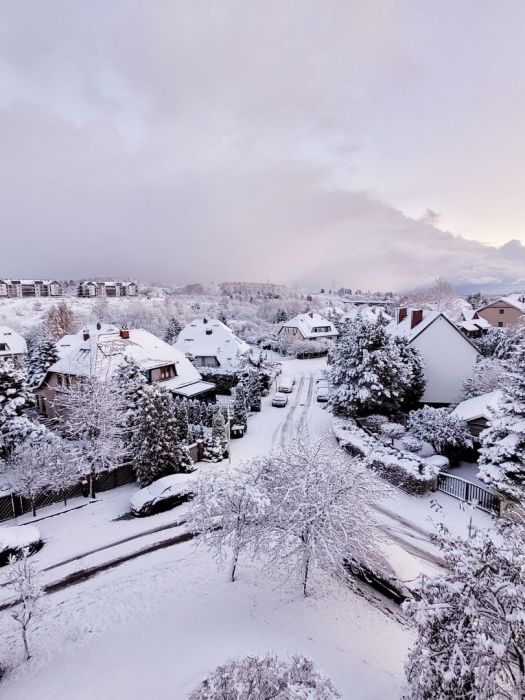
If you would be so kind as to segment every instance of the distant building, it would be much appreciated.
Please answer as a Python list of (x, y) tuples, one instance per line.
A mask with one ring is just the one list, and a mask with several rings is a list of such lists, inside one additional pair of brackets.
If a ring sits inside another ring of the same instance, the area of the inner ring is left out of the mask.
[(77, 292), (77, 296), (90, 298), (95, 297), (110, 297), (110, 298), (127, 296), (126, 297), (138, 296), (138, 286), (136, 282), (102, 281), (84, 281), (78, 285)]
[(56, 297), (63, 295), (63, 288), (61, 283), (55, 280), (22, 280), (0, 279), (0, 297), (16, 298), (39, 297)]
[(39, 412), (50, 418), (56, 417), (57, 413), (56, 403), (61, 391), (77, 384), (85, 377), (94, 377), (105, 378), (110, 377), (127, 358), (132, 359), (140, 366), (148, 383), (158, 383), (178, 396), (189, 398), (213, 399), (215, 395), (215, 384), (203, 381), (199, 372), (181, 352), (146, 330), (140, 329), (120, 329), (110, 324), (87, 325), (78, 334), (66, 336), (56, 343), (61, 358), (50, 367), (41, 383), (35, 391)]
[(311, 340), (326, 339), (335, 340), (339, 334), (333, 323), (322, 316), (318, 312), (310, 311), (296, 316), (283, 324), (277, 334), (281, 337), (296, 341), (307, 340)]
[(250, 354), (252, 350), (248, 344), (236, 336), (230, 328), (217, 319), (202, 318), (193, 320), (181, 331), (175, 344), (178, 349), (183, 352), (194, 361), (196, 366), (204, 368), (220, 368), (226, 370), (233, 370), (237, 369), (242, 359)]
[(458, 324), (461, 330), (470, 338), (477, 338), (486, 333), (491, 326), (489, 322), (484, 318), (480, 317), (479, 313), (472, 309), (465, 309), (461, 312), (461, 316)]
[(402, 307), (396, 310), (395, 317), (386, 328), (391, 334), (406, 337), (410, 343), (420, 354), (424, 363), (424, 372), (426, 385), (421, 402), (436, 404), (449, 404), (460, 400), (463, 382), (472, 376), (479, 351), (476, 347), (443, 313), (431, 310), (413, 309)]
[(27, 344), (25, 338), (10, 328), (5, 326), (0, 328), (0, 360), (7, 359), (12, 360), (15, 366), (22, 366), (25, 362), (27, 358)]
[(346, 311), (340, 318), (340, 323), (345, 323), (349, 321), (354, 321), (358, 315), (371, 322), (377, 322), (377, 321), (381, 315), (387, 322), (391, 319), (390, 315), (384, 310), (384, 307), (370, 306), (366, 305), (352, 308)]
[(507, 327), (512, 326), (524, 319), (525, 313), (525, 294), (512, 294), (505, 297), (502, 297), (491, 303), (477, 310), (478, 316), (486, 320), (492, 327)]

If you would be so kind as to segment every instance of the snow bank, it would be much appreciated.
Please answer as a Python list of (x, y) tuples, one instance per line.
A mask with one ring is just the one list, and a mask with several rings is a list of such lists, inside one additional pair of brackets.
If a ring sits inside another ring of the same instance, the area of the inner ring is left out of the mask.
[(349, 453), (365, 457), (369, 466), (390, 482), (410, 493), (419, 494), (426, 492), (434, 484), (438, 470), (432, 465), (415, 455), (407, 453), (393, 447), (381, 443), (363, 430), (353, 421), (335, 417), (333, 423), (334, 432), (337, 440)]

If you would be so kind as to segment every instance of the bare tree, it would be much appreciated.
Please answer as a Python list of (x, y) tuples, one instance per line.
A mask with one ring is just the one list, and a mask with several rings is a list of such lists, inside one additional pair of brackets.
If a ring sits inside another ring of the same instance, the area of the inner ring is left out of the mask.
[(6, 462), (7, 477), (13, 492), (30, 500), (33, 516), (37, 516), (35, 502), (36, 497), (46, 485), (46, 478), (47, 460), (50, 448), (49, 443), (43, 440), (27, 440), (12, 452)]
[(61, 392), (59, 400), (59, 419), (67, 435), (76, 445), (82, 457), (84, 471), (90, 475), (90, 496), (95, 498), (95, 478), (97, 473), (102, 470), (114, 468), (122, 462), (123, 449), (122, 440), (123, 429), (122, 420), (123, 407), (121, 395), (112, 378), (83, 377), (71, 387)]
[(78, 329), (78, 321), (72, 311), (65, 302), (61, 302), (54, 306), (50, 307), (44, 320), (42, 328), (42, 335), (47, 338), (57, 340), (67, 334), (75, 333)]
[(232, 553), (230, 574), (232, 583), (234, 581), (240, 552), (250, 552), (255, 556), (261, 553), (264, 540), (261, 536), (266, 524), (266, 517), (270, 504), (264, 485), (264, 472), (267, 466), (256, 459), (249, 463), (211, 474), (199, 480), (196, 495), (190, 503), (187, 518), (187, 527), (198, 534), (196, 544), (203, 544), (212, 550), (220, 564), (223, 564), (230, 549)]
[(46, 463), (45, 468), (45, 479), (46, 487), (55, 493), (62, 495), (64, 505), (67, 505), (67, 489), (79, 481), (82, 471), (82, 453), (69, 441), (57, 438), (50, 443), (47, 447)]
[(38, 613), (38, 604), (43, 592), (34, 564), (29, 561), (29, 553), (25, 548), (19, 557), (10, 557), (8, 569), (4, 576), (5, 583), (15, 596), (15, 603), (10, 613), (20, 627), (26, 661), (31, 658), (28, 641), (28, 628)]

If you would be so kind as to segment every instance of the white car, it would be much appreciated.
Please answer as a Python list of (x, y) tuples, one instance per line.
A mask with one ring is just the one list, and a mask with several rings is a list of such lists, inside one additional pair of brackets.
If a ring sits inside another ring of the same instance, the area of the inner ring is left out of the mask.
[(188, 474), (174, 474), (158, 479), (148, 486), (133, 494), (130, 500), (130, 506), (132, 514), (138, 516), (145, 516), (171, 509), (191, 499), (194, 494), (194, 489), (195, 479), (191, 479)]
[(329, 391), (328, 387), (319, 387), (317, 390), (316, 399), (317, 397), (317, 402), (327, 402), (329, 399)]
[(0, 565), (4, 565), (8, 563), (10, 556), (18, 556), (25, 548), (31, 554), (38, 550), (42, 545), (41, 535), (38, 529), (31, 525), (23, 525), (21, 526), (14, 526), (0, 527)]
[(279, 393), (275, 393), (272, 399), (272, 406), (279, 407), (284, 407), (287, 405), (288, 401), (288, 397), (286, 395)]
[(294, 383), (294, 379), (288, 375), (283, 375), (279, 377), (278, 384), (278, 392), (283, 393), (292, 393)]

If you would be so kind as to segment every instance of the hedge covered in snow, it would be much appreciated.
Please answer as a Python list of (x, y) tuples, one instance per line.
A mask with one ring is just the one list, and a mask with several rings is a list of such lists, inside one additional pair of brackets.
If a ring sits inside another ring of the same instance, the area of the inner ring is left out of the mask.
[(412, 494), (420, 494), (429, 490), (435, 482), (437, 474), (437, 468), (427, 463), (417, 455), (401, 451), (393, 447), (380, 442), (360, 428), (353, 420), (335, 417), (333, 423), (334, 433), (337, 440), (350, 454), (366, 458), (368, 466), (391, 483)]

